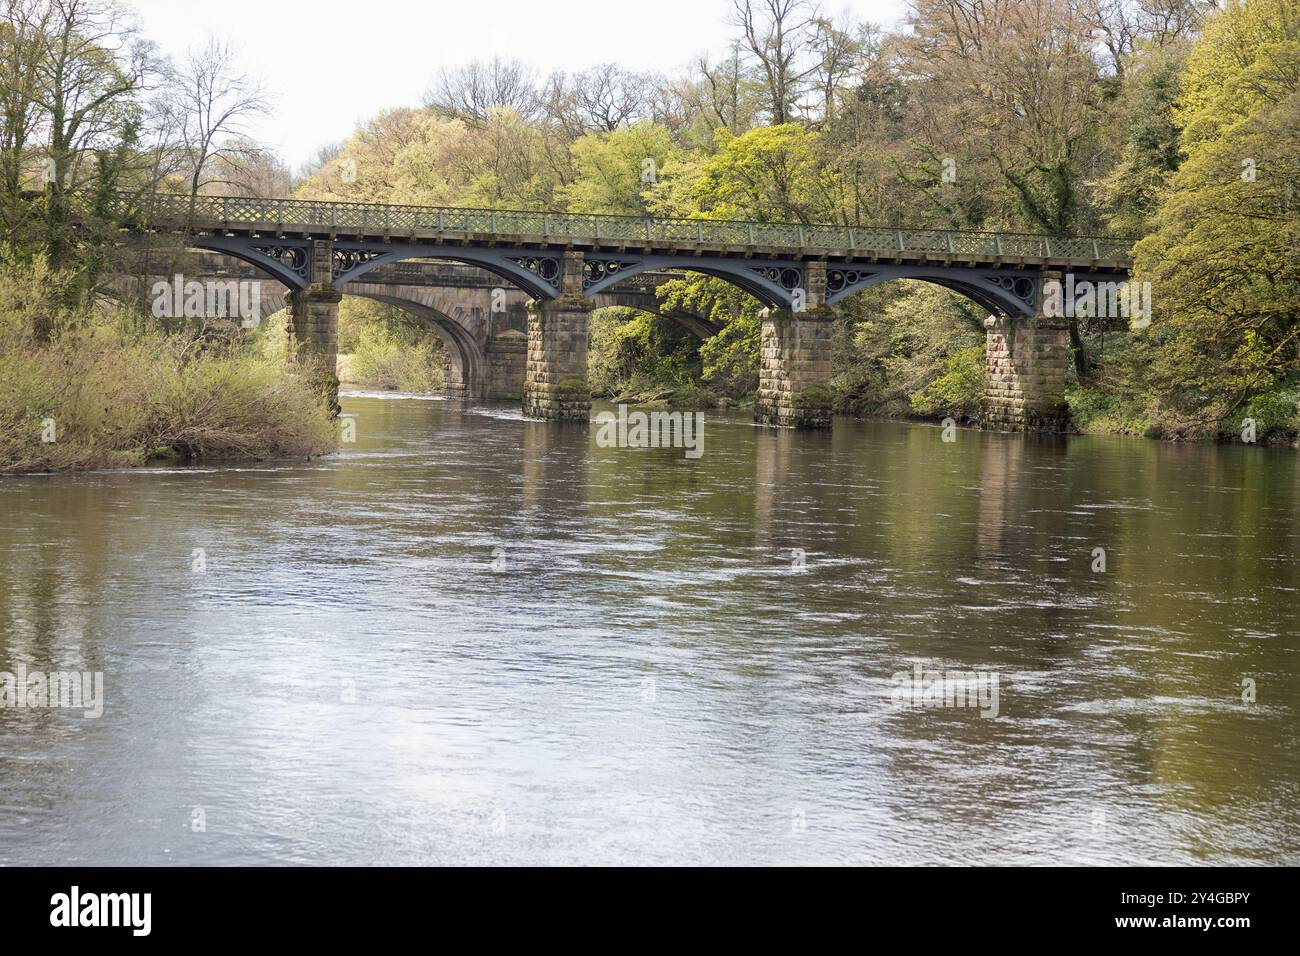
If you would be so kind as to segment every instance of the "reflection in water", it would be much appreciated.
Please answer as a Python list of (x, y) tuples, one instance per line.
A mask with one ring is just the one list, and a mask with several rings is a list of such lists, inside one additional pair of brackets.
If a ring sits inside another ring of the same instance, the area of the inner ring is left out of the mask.
[[(514, 409), (350, 396), (359, 441), (317, 462), (0, 479), (0, 668), (104, 671), (106, 712), (96, 721), (63, 710), (0, 709), (0, 863), (467, 862), (1300, 862), (1300, 642), (1296, 622), (1300, 479), (1294, 453), (1087, 438), (1037, 439), (962, 431), (948, 444), (932, 426), (838, 421), (832, 435), (756, 429), (741, 415), (707, 415), (705, 457), (689, 461), (679, 449), (600, 449), (590, 428), (525, 422)], [(969, 709), (891, 709), (891, 676), (919, 661), (931, 668), (998, 673), (1001, 716), (985, 720)], [(1241, 702), (1245, 678), (1256, 682), (1258, 701)], [(1107, 571), (1091, 570), (1096, 547), (1106, 549)]]

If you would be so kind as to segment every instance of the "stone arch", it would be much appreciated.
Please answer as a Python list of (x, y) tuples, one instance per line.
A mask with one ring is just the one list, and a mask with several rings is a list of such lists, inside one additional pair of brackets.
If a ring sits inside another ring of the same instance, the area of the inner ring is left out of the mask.
[(264, 319), (280, 311), (289, 307), (289, 292), (284, 286), (269, 290), (263, 288), (261, 294), (262, 314)]
[(612, 307), (627, 308), (659, 317), (671, 322), (701, 341), (706, 340), (721, 331), (721, 327), (698, 315), (681, 310), (670, 310), (646, 304), (640, 301), (631, 301), (621, 300), (617, 294), (601, 294), (596, 301), (596, 308), (608, 308)]
[(358, 284), (342, 290), (347, 294), (380, 302), (400, 309), (410, 315), (424, 328), (436, 334), (444, 344), (444, 389), (449, 393), (468, 398), (482, 398), (485, 385), (485, 358), (483, 348), (472, 332), (461, 323), (431, 305), (366, 284)]
[(652, 313), (673, 322), (686, 331), (702, 341), (706, 340), (717, 334), (721, 330), (718, 326), (701, 316), (679, 310), (656, 310)]
[(684, 310), (663, 308), (655, 292), (623, 287), (621, 283), (645, 270), (619, 275), (615, 282), (603, 284), (601, 291), (589, 295), (595, 301), (597, 308), (616, 307), (630, 308), (666, 319), (702, 341), (712, 337), (721, 331), (721, 326), (698, 314)]
[[(111, 287), (121, 294), (139, 295), (159, 282), (171, 283), (178, 272), (184, 281), (253, 281), (257, 283), (258, 294), (257, 303), (261, 320), (289, 307), (289, 292), (297, 286), (287, 285), (283, 276), (247, 255), (239, 255), (224, 249), (216, 256), (211, 255), (217, 250), (205, 248), (197, 244), (184, 246), (184, 252), (191, 257), (198, 253), (204, 254), (194, 262), (187, 258), (175, 261), (168, 255), (158, 254), (145, 260), (142, 273), (118, 274), (111, 279)], [(232, 265), (227, 259), (236, 260)]]

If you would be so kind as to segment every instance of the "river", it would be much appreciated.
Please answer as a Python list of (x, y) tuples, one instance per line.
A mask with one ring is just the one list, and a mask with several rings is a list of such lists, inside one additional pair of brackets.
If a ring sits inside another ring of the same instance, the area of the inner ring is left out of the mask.
[[(598, 448), (593, 427), (525, 422), (515, 408), (351, 393), (342, 402), (357, 435), (338, 455), (308, 462), (0, 478), (0, 670), (103, 672), (102, 717), (67, 708), (0, 708), (0, 864), (122, 864), (1261, 863), (1300, 862), (1300, 472), (1295, 451), (1088, 437), (1023, 437), (909, 424), (838, 419), (830, 435), (758, 429), (741, 413), (708, 413), (704, 450)], [(896, 676), (922, 669), (997, 690), (997, 706), (920, 706)]]

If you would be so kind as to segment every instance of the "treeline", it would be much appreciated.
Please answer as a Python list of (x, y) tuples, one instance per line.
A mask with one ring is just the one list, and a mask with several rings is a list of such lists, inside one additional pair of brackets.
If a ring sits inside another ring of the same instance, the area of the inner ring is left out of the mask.
[[(1297, 348), (1295, 187), (1300, 124), (1295, 123), (1300, 20), (1295, 0), (1252, 0), (1220, 10), (1205, 0), (913, 0), (899, 32), (825, 15), (809, 0), (733, 0), (734, 44), (670, 76), (633, 72), (612, 64), (542, 76), (526, 63), (502, 57), (443, 70), (434, 78), (422, 107), (385, 110), (313, 162), (300, 191), (314, 198), (721, 218), (970, 228), (1141, 237), (1138, 281), (1153, 282), (1154, 322), (1142, 333), (1073, 318), (1071, 402), (1083, 426), (1191, 437), (1233, 428), (1246, 415), (1281, 433), (1295, 427)], [(980, 314), (945, 293), (898, 284), (861, 295), (841, 308), (837, 388), (843, 411), (979, 415)], [(615, 391), (638, 379), (653, 393), (698, 375), (717, 394), (737, 396), (756, 382), (757, 305), (715, 281), (700, 279), (673, 293), (727, 325), (727, 332), (698, 350), (678, 332), (642, 315), (598, 330), (596, 377)]]

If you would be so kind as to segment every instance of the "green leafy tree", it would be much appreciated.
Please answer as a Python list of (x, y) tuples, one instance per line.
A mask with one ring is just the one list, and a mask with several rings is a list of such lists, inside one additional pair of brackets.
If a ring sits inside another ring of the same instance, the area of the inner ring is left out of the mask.
[(858, 408), (891, 414), (953, 415), (960, 418), (978, 418), (983, 392), (983, 313), (968, 299), (932, 284), (911, 281), (876, 287), (855, 297), (849, 311), (857, 368), (845, 368), (848, 380), (841, 382), (846, 391), (866, 386), (866, 392), (851, 396)]
[(1291, 0), (1254, 0), (1227, 8), (1211, 20), (1189, 57), (1177, 116), (1185, 158), (1156, 217), (1157, 231), (1137, 245), (1137, 278), (1151, 281), (1154, 319), (1148, 334), (1153, 347), (1150, 381), (1175, 433), (1196, 433), (1224, 420), (1260, 392), (1286, 385), (1300, 370), (1300, 65), (1300, 7)]
[(758, 301), (735, 286), (722, 280), (699, 275), (666, 283), (660, 290), (662, 307), (667, 310), (679, 309), (705, 318), (721, 330), (700, 345), (703, 381), (721, 394), (737, 398), (753, 393), (758, 387), (758, 361), (760, 342), (761, 306)]
[(1187, 50), (1186, 46), (1149, 47), (1132, 59), (1126, 72), (1126, 84), (1115, 104), (1116, 119), (1112, 126), (1117, 159), (1096, 185), (1100, 201), (1110, 208), (1109, 225), (1119, 235), (1140, 236), (1152, 230), (1152, 219), (1168, 181), (1181, 163), (1180, 131), (1173, 113), (1180, 91)]
[(567, 209), (577, 212), (648, 215), (647, 194), (658, 181), (661, 173), (675, 158), (678, 152), (667, 129), (647, 121), (643, 121), (609, 133), (586, 134), (574, 142), (571, 148), (576, 179), (558, 190), (558, 198)]
[(736, 138), (719, 130), (719, 151), (704, 163), (696, 189), (700, 209), (715, 218), (812, 223), (830, 220), (838, 206), (839, 179), (835, 171), (822, 163), (817, 134), (796, 123), (755, 128)]
[(669, 318), (624, 307), (611, 307), (593, 312), (589, 379), (595, 393), (613, 396), (630, 395), (639, 400), (660, 398), (700, 379), (699, 341)]

